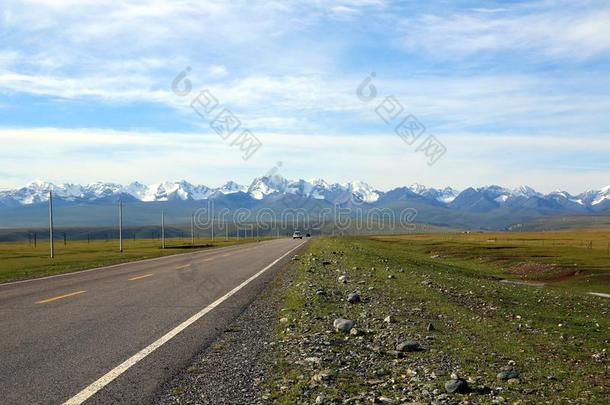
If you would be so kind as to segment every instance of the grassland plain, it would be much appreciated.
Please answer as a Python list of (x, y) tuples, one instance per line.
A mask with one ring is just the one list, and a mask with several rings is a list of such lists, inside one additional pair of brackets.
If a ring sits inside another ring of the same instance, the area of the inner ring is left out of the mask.
[[(473, 234), (390, 237), (315, 238), (299, 260), (292, 262), (298, 275), (286, 294), (284, 307), (279, 315), (271, 357), (274, 363), (268, 376), (265, 399), (279, 403), (490, 403), (607, 404), (610, 393), (609, 357), (607, 351), (610, 340), (610, 300), (585, 294), (591, 288), (607, 291), (607, 278), (610, 261), (601, 245), (609, 237), (607, 232), (573, 232), (553, 234)], [(513, 272), (521, 263), (554, 263), (558, 265), (534, 275)], [(543, 287), (502, 283), (499, 279), (543, 279), (548, 283)], [(465, 380), (469, 388), (461, 393), (448, 393), (446, 383), (456, 378)], [(353, 320), (355, 324), (349, 333), (337, 332), (333, 324), (338, 317)], [(580, 246), (580, 239), (598, 241), (599, 249)], [(560, 265), (581, 272), (567, 276)]]
[(160, 241), (147, 239), (137, 240), (125, 240), (123, 253), (118, 251), (118, 240), (100, 241), (70, 241), (65, 245), (60, 241), (55, 242), (55, 256), (52, 260), (49, 256), (48, 240), (44, 243), (38, 243), (36, 247), (27, 242), (6, 242), (0, 243), (0, 283), (46, 276), (111, 265), (121, 263), (212, 248), (252, 242), (265, 239), (238, 238), (218, 238), (213, 241), (209, 239), (196, 239), (193, 245), (183, 239), (166, 239), (166, 249), (161, 249)]

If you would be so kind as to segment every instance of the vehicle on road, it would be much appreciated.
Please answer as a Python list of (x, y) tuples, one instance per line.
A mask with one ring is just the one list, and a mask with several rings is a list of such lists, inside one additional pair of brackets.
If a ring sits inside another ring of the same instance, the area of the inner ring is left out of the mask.
[(303, 237), (302, 233), (299, 231), (294, 231), (293, 236), (292, 234), (293, 239), (302, 239)]

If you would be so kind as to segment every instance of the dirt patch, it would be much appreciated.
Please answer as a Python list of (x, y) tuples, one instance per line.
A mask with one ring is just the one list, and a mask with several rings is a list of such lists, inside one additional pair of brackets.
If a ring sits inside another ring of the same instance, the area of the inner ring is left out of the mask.
[(511, 267), (508, 272), (511, 274), (524, 275), (548, 275), (549, 273), (553, 273), (561, 269), (560, 267), (554, 264), (547, 264), (532, 262), (526, 262), (517, 264)]
[(535, 280), (541, 280), (557, 282), (565, 281), (582, 275), (581, 271), (577, 269), (567, 269), (555, 264), (547, 264), (534, 262), (518, 263), (511, 267), (508, 271), (509, 274), (521, 275), (523, 278)]

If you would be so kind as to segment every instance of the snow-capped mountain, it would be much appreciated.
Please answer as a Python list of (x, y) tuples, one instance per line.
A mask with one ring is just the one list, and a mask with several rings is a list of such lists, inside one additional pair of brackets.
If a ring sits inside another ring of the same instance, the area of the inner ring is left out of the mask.
[(447, 204), (453, 201), (460, 193), (459, 191), (450, 187), (447, 187), (443, 189), (429, 188), (423, 185), (417, 183), (413, 183), (409, 188), (409, 190), (416, 194), (420, 195), (439, 202)]
[(366, 183), (361, 181), (351, 182), (346, 185), (348, 191), (360, 201), (368, 203), (372, 203), (376, 201), (380, 198), (381, 192), (375, 189)]
[(215, 198), (220, 195), (228, 196), (238, 193), (246, 198), (261, 201), (286, 195), (293, 195), (314, 200), (326, 201), (334, 204), (361, 203), (372, 205), (383, 204), (386, 200), (400, 198), (418, 198), (418, 203), (427, 202), (437, 207), (477, 212), (486, 212), (503, 208), (520, 209), (539, 209), (576, 212), (599, 211), (610, 208), (610, 186), (597, 190), (591, 190), (575, 196), (563, 191), (556, 191), (545, 195), (527, 186), (511, 189), (495, 185), (477, 188), (469, 188), (461, 192), (450, 187), (442, 188), (434, 188), (415, 183), (408, 187), (402, 187), (386, 192), (381, 191), (362, 181), (355, 181), (343, 184), (329, 183), (323, 179), (303, 180), (288, 180), (278, 175), (257, 177), (247, 186), (230, 181), (217, 188), (192, 184), (186, 181), (169, 181), (148, 185), (136, 182), (124, 186), (116, 183), (98, 182), (86, 185), (72, 184), (53, 184), (48, 182), (34, 181), (20, 188), (9, 190), (0, 190), (0, 206), (11, 207), (44, 203), (48, 200), (48, 193), (51, 188), (56, 199), (71, 203), (82, 203), (115, 202), (119, 199), (130, 201), (152, 202), (157, 201), (198, 201)]
[(245, 192), (247, 191), (247, 187), (240, 185), (233, 181), (229, 181), (226, 183), (218, 189), (217, 188), (217, 192), (219, 192), (223, 194), (230, 194), (238, 192)]
[(275, 175), (273, 176), (265, 176), (254, 179), (249, 187), (247, 192), (255, 199), (260, 200), (267, 196), (280, 193), (284, 193), (288, 186), (289, 181), (280, 176)]

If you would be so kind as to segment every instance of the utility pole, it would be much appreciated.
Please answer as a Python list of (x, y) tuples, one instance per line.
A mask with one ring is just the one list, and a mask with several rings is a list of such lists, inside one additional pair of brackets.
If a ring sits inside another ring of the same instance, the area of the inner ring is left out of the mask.
[(194, 214), (191, 214), (191, 243), (194, 247), (195, 242), (194, 227)]
[(122, 227), (123, 219), (122, 200), (119, 200), (119, 251), (123, 253), (123, 246), (122, 231)]
[(165, 249), (165, 237), (164, 218), (164, 210), (162, 210), (161, 221), (161, 239), (162, 249)]
[(214, 215), (212, 211), (211, 226), (211, 235), (212, 241), (213, 243), (215, 239), (214, 230)]
[(54, 254), (53, 233), (53, 211), (52, 190), (50, 190), (49, 193), (49, 215), (50, 243), (50, 257), (54, 259)]

